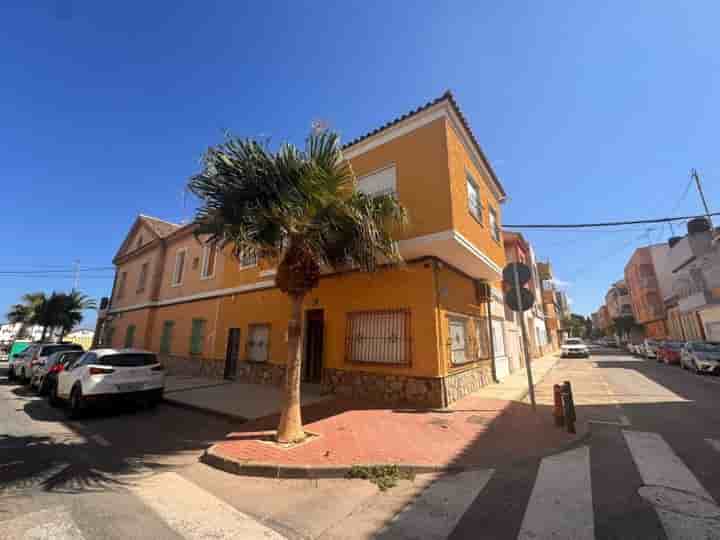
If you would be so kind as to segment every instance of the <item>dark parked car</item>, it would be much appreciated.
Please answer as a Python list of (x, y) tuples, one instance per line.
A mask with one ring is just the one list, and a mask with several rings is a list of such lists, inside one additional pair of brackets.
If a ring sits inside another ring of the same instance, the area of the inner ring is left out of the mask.
[(696, 374), (711, 373), (720, 374), (720, 343), (716, 342), (693, 341), (687, 343), (682, 350), (681, 357), (681, 366), (685, 369), (694, 370)]
[(45, 395), (53, 395), (52, 390), (57, 384), (57, 379), (58, 373), (62, 371), (85, 353), (81, 350), (71, 350), (58, 352), (51, 355), (46, 366), (47, 372), (43, 378), (39, 390), (40, 394)]

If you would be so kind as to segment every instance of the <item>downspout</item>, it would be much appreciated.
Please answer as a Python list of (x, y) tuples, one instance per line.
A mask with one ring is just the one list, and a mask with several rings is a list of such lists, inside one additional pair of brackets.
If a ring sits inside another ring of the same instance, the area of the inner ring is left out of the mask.
[(442, 334), (442, 323), (439, 299), (439, 280), (438, 273), (437, 262), (434, 258), (431, 262), (433, 274), (433, 283), (435, 320), (435, 324), (437, 336), (438, 348), (438, 368), (443, 368), (439, 370), (441, 373), (442, 403), (442, 407), (447, 407), (448, 403), (447, 388), (445, 381), (446, 374), (445, 369), (447, 365), (443, 351)]

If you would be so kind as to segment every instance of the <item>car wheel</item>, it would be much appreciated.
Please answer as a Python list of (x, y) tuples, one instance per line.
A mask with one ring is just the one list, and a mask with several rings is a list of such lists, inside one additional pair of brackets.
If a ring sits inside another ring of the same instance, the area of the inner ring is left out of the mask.
[(47, 395), (49, 390), (49, 384), (47, 378), (44, 378), (40, 384), (39, 383), (38, 391), (40, 395)]
[(692, 366), (693, 370), (696, 375), (701, 375), (701, 372), (695, 360), (693, 360), (693, 362)]
[(56, 383), (51, 385), (49, 389), (49, 404), (53, 407), (58, 407), (61, 405), (61, 401), (58, 395), (58, 389)]
[(69, 405), (68, 410), (68, 416), (72, 419), (76, 419), (82, 416), (83, 408), (83, 401), (81, 388), (76, 386), (71, 392)]
[(8, 376), (7, 374), (8, 381), (14, 381), (15, 377), (14, 372), (14, 368), (12, 367), (10, 367), (8, 371)]

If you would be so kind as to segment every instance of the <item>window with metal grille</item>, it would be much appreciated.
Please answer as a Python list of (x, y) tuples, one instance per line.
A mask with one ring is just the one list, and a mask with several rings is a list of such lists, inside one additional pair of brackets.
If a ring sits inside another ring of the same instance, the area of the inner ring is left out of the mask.
[(493, 208), (489, 208), (489, 224), (491, 231), (492, 236), (496, 242), (500, 242), (500, 229), (498, 224), (497, 213)]
[(134, 325), (129, 325), (126, 330), (125, 340), (124, 345), (125, 348), (129, 348), (133, 347), (134, 337), (136, 326)]
[(212, 278), (215, 273), (215, 269), (217, 250), (216, 246), (207, 244), (203, 246), (203, 259), (201, 273), (201, 278), (206, 279)]
[(172, 336), (172, 332), (174, 327), (174, 321), (168, 320), (163, 322), (163, 327), (161, 336), (160, 349), (160, 353), (169, 354), (171, 349)]
[(466, 319), (458, 318), (451, 318), (448, 320), (449, 338), (448, 342), (450, 359), (453, 365), (459, 365), (474, 361), (468, 337), (468, 327)]
[(478, 187), (471, 175), (468, 173), (466, 178), (468, 197), (468, 209), (471, 214), (478, 221), (482, 223), (482, 206)]
[(269, 355), (270, 324), (251, 324), (248, 329), (247, 352), (248, 360), (252, 362), (267, 362)]
[(205, 331), (206, 321), (203, 319), (192, 319), (192, 327), (190, 343), (190, 354), (197, 355), (201, 354), (203, 352), (203, 348), (205, 336)]
[(477, 318), (474, 320), (476, 333), (475, 348), (476, 358), (481, 360), (490, 358), (490, 341), (488, 323), (488, 318)]
[(347, 318), (346, 343), (346, 360), (352, 362), (407, 365), (411, 360), (411, 349), (410, 310), (386, 310), (348, 313)]
[(240, 268), (246, 268), (253, 267), (257, 265), (257, 253), (253, 250), (243, 250), (240, 256)]
[(174, 271), (172, 277), (172, 285), (176, 286), (181, 284), (183, 279), (184, 273), (184, 268), (187, 251), (187, 248), (184, 248), (177, 251), (175, 259), (175, 264)]

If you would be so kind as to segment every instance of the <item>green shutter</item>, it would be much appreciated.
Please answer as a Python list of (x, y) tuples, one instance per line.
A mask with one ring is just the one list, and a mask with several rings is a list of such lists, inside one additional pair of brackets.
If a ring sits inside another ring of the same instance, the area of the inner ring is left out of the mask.
[(133, 347), (134, 336), (135, 330), (136, 329), (135, 325), (129, 325), (126, 331), (125, 342), (124, 344), (125, 348), (129, 348)]
[(160, 353), (164, 354), (168, 354), (170, 353), (172, 337), (172, 332), (174, 325), (174, 321), (165, 321), (163, 325), (163, 329), (161, 338), (160, 349)]
[(204, 334), (205, 326), (205, 320), (201, 319), (192, 319), (192, 330), (190, 348), (190, 354), (201, 354), (203, 349)]

